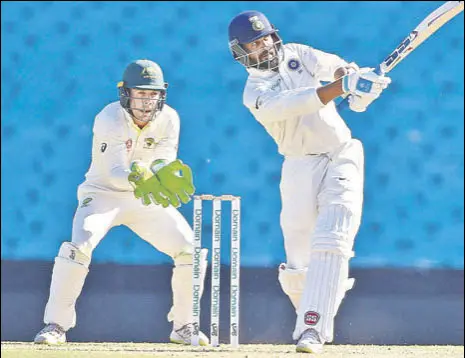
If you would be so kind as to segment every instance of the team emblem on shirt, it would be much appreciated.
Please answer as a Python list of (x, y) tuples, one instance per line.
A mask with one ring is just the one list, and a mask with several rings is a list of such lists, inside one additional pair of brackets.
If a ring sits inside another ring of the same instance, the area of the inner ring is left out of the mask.
[(129, 139), (125, 142), (127, 150), (129, 151), (132, 147), (132, 139)]
[(150, 137), (149, 138), (145, 138), (144, 141), (144, 148), (151, 149), (153, 149), (154, 148), (156, 143), (155, 144), (155, 139)]
[(294, 71), (299, 69), (301, 65), (300, 63), (301, 62), (296, 59), (290, 59), (288, 62), (288, 67), (289, 69)]

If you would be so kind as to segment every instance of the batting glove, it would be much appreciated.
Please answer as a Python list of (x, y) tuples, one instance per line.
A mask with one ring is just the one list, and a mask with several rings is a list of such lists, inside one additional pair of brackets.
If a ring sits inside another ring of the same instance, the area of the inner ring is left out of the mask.
[(379, 96), (384, 89), (386, 89), (391, 82), (390, 78), (375, 73), (372, 68), (363, 68), (358, 71), (349, 74), (343, 78), (342, 83), (342, 88), (345, 93), (349, 92), (351, 94), (361, 96), (368, 94), (375, 95)]
[(349, 105), (350, 109), (356, 112), (364, 112), (369, 105), (380, 96), (383, 90), (387, 88), (391, 81), (389, 77), (378, 75), (373, 71), (373, 68), (363, 68), (358, 71), (351, 73), (344, 77), (342, 83), (343, 91), (348, 94), (350, 94), (349, 99)]

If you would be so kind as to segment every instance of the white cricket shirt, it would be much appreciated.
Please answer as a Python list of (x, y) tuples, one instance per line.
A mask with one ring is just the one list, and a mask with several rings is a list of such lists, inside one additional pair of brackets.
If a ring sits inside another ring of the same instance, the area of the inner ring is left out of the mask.
[(80, 185), (79, 190), (92, 191), (103, 191), (132, 192), (133, 188), (127, 179), (130, 172), (131, 162), (138, 161), (148, 169), (155, 159), (164, 159), (170, 162), (176, 159), (177, 155), (180, 126), (180, 121), (177, 112), (166, 104), (154, 120), (141, 129), (135, 125), (129, 114), (124, 110), (118, 101), (108, 105), (96, 116), (93, 129), (92, 161), (84, 182)]
[(249, 109), (258, 122), (262, 124), (278, 145), (278, 152), (285, 156), (302, 156), (310, 154), (327, 153), (332, 151), (351, 139), (351, 133), (344, 121), (338, 114), (334, 101), (330, 101), (326, 106), (322, 104), (316, 92), (316, 88), (321, 86), (323, 81), (333, 82), (336, 68), (346, 66), (347, 62), (335, 55), (323, 52), (302, 44), (283, 44), (284, 59), (280, 65), (279, 72), (269, 71), (262, 71), (252, 68), (248, 69), (249, 75), (244, 91), (243, 98), (244, 105)]

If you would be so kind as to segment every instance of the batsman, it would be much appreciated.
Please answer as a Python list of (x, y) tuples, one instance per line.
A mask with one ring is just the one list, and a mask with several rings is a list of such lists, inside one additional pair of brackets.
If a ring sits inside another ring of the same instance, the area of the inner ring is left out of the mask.
[[(118, 83), (119, 100), (108, 105), (96, 116), (93, 128), (92, 161), (85, 180), (78, 188), (78, 206), (74, 216), (71, 239), (60, 246), (53, 268), (49, 298), (45, 308), (44, 321), (46, 325), (35, 337), (34, 342), (40, 344), (57, 344), (66, 342), (66, 332), (76, 324), (75, 304), (82, 290), (89, 268), (93, 251), (113, 226), (126, 225), (141, 238), (173, 259), (172, 283), (173, 303), (167, 319), (173, 322), (173, 328), (169, 338), (171, 342), (190, 345), (192, 329), (192, 230), (177, 208), (183, 203), (189, 202), (195, 190), (190, 168), (176, 158), (180, 131), (180, 120), (176, 111), (166, 104), (167, 87), (160, 66), (154, 62), (144, 59), (132, 62), (126, 67), (122, 81)], [(200, 256), (201, 296), (205, 277), (207, 250), (203, 249)], [(200, 331), (200, 345), (209, 345), (208, 338)]]
[(280, 186), (282, 205), (280, 220), (284, 238), (286, 262), (279, 266), (278, 279), (284, 292), (289, 298), (295, 308), (297, 316), (293, 337), (297, 342), (296, 352), (322, 353), (324, 343), (333, 341), (334, 319), (347, 290), (352, 287), (353, 279), (349, 279), (349, 261), (353, 256), (354, 239), (360, 225), (363, 199), (364, 155), (361, 142), (351, 137), (351, 132), (337, 111), (333, 100), (340, 96), (350, 95), (350, 107), (353, 111), (362, 112), (374, 101), (391, 82), (389, 78), (377, 75), (372, 68), (360, 68), (354, 63), (348, 63), (336, 55), (324, 52), (303, 44), (283, 43), (276, 29), (263, 14), (257, 11), (245, 11), (233, 18), (229, 26), (229, 48), (235, 60), (245, 66), (248, 76), (243, 95), (243, 103), (255, 118), (273, 138), (277, 144), (279, 153), (284, 157)]

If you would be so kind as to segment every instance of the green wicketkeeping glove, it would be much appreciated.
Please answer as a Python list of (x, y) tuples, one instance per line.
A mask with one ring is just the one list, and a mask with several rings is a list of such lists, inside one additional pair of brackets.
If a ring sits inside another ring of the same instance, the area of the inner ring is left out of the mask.
[(195, 193), (195, 188), (193, 184), (193, 177), (191, 168), (178, 159), (164, 166), (156, 172), (156, 176), (159, 180), (161, 185), (174, 195), (168, 199), (170, 199), (170, 203), (176, 208), (180, 206), (180, 201), (185, 204), (191, 200), (191, 195)]
[[(138, 163), (134, 162), (133, 164), (132, 162), (131, 167), (130, 166), (131, 171), (128, 177), (128, 181), (131, 183), (135, 190), (147, 179), (149, 178), (149, 171), (145, 168), (141, 167)], [(147, 195), (142, 198), (143, 205), (149, 205), (151, 202), (150, 197)]]
[(169, 206), (169, 200), (166, 198), (174, 195), (162, 186), (157, 178), (148, 170), (140, 166), (136, 163), (131, 164), (131, 172), (128, 177), (129, 182), (135, 187), (134, 194), (137, 199), (142, 198), (143, 205), (148, 205), (152, 202), (157, 205), (161, 205), (165, 208)]
[(146, 199), (144, 199), (148, 197), (150, 201), (151, 199), (155, 204), (159, 204), (166, 208), (176, 200), (176, 196), (164, 187), (163, 186), (155, 175), (154, 175), (145, 181), (135, 189), (134, 194), (137, 198), (142, 197), (145, 205), (149, 205), (151, 203), (146, 204)]

